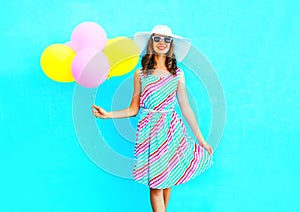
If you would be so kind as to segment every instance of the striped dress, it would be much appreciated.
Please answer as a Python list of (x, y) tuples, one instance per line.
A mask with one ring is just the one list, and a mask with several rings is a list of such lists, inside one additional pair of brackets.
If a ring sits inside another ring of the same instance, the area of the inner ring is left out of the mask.
[(177, 68), (176, 75), (169, 75), (161, 77), (153, 75), (144, 75), (140, 69), (141, 85), (142, 90), (140, 98), (140, 112), (137, 126), (136, 137), (136, 142), (134, 148), (134, 160), (133, 177), (135, 181), (149, 186), (151, 188), (163, 189), (187, 182), (203, 172), (213, 164), (212, 156), (192, 138), (188, 134), (185, 126), (175, 109), (177, 103), (176, 94), (177, 86), (181, 70)]

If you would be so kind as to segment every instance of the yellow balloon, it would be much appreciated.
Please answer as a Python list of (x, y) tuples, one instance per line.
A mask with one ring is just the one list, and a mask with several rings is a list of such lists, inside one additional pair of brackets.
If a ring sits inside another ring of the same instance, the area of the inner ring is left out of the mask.
[(110, 70), (107, 78), (109, 78), (113, 76), (120, 76), (128, 73), (137, 65), (140, 55), (139, 49), (138, 47), (133, 40), (127, 37), (120, 36), (112, 39), (108, 39), (107, 41), (107, 45), (103, 51), (104, 53), (107, 57), (109, 61), (111, 69)]
[(51, 79), (60, 82), (72, 82), (75, 80), (72, 74), (72, 70), (71, 68), (73, 59), (75, 55), (75, 53), (73, 49), (68, 46), (64, 44), (53, 44), (44, 49), (40, 58), (40, 64), (42, 69), (47, 76)]

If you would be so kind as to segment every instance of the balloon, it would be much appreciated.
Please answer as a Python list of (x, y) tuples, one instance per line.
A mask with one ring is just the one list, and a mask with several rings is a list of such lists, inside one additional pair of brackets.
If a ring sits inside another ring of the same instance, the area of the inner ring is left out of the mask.
[(73, 45), (71, 41), (66, 42), (64, 44), (68, 46), (74, 50), (75, 52)]
[(112, 76), (120, 76), (125, 74), (129, 72), (137, 65), (140, 55), (140, 53), (138, 47), (135, 43), (134, 41), (129, 38), (125, 37), (115, 37), (117, 38), (110, 39), (108, 40), (107, 45), (103, 51), (108, 58), (111, 68), (110, 73), (109, 71), (108, 78)]
[(42, 69), (47, 76), (53, 80), (60, 82), (72, 82), (74, 81), (74, 77), (72, 76), (72, 72), (71, 67), (72, 61), (75, 55), (75, 53), (69, 46), (62, 44), (53, 44), (44, 49), (44, 50), (41, 55), (40, 60), (40, 64)]
[(75, 51), (77, 52), (82, 49), (85, 48), (96, 48), (100, 50), (104, 50), (102, 49), (106, 46), (107, 38), (106, 33), (102, 27), (98, 24), (94, 22), (84, 22), (76, 26), (72, 33), (71, 38), (72, 45)]
[(100, 85), (107, 77), (110, 68), (108, 60), (104, 53), (98, 49), (94, 48), (86, 48), (79, 51), (74, 58), (72, 64), (72, 73), (77, 83), (87, 88), (94, 88)]

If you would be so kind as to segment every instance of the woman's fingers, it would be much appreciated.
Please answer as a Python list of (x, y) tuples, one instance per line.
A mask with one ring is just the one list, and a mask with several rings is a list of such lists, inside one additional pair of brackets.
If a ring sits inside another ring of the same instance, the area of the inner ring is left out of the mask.
[(94, 105), (93, 103), (92, 108), (99, 109), (100, 109), (100, 107), (96, 105)]
[(212, 148), (209, 144), (205, 143), (204, 142), (203, 146), (211, 155), (213, 153), (213, 149)]
[(209, 153), (212, 154), (213, 152), (212, 148), (213, 147), (209, 146)]
[(99, 116), (101, 114), (99, 113), (92, 113), (96, 116)]
[(105, 113), (106, 111), (102, 108), (94, 104), (91, 106), (93, 115), (97, 118), (97, 117), (101, 118), (105, 118)]
[(92, 107), (92, 111), (96, 111), (100, 113), (104, 113), (102, 111), (104, 110), (100, 107), (93, 104)]

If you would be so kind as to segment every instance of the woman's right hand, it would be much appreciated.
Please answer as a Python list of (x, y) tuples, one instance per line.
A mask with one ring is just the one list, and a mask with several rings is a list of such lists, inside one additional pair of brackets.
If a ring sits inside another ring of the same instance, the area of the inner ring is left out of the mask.
[(102, 108), (93, 104), (92, 107), (92, 111), (95, 117), (106, 119), (106, 118), (110, 118), (109, 114), (110, 113), (106, 111)]

